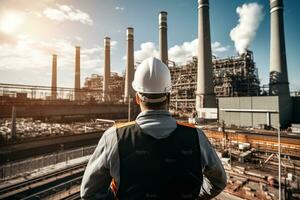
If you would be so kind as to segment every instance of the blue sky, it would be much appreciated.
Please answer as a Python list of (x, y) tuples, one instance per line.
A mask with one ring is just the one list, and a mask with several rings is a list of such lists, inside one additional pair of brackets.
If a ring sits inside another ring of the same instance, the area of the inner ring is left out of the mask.
[[(126, 38), (125, 31), (128, 26), (134, 26), (136, 58), (142, 58), (150, 54), (157, 54), (158, 36), (158, 13), (163, 10), (168, 12), (168, 42), (169, 48), (176, 46), (183, 49), (183, 43), (186, 42), (186, 46), (190, 47), (193, 40), (197, 38), (197, 0), (87, 0), (83, 1), (75, 0), (43, 0), (39, 1), (29, 0), (0, 0), (0, 11), (18, 13), (14, 16), (23, 16), (21, 22), (11, 31), (0, 30), (0, 82), (26, 84), (50, 85), (51, 71), (51, 56), (52, 52), (58, 53), (58, 86), (72, 87), (74, 83), (74, 51), (73, 46), (78, 45), (82, 47), (82, 70), (81, 78), (83, 83), (85, 77), (95, 73), (103, 73), (103, 38), (108, 35), (113, 41), (112, 58), (112, 71), (123, 72), (125, 68)], [(211, 41), (217, 45), (213, 53), (220, 57), (237, 55), (234, 44), (229, 35), (230, 31), (238, 24), (239, 17), (236, 12), (236, 8), (246, 3), (255, 2), (263, 6), (263, 18), (257, 31), (256, 36), (250, 44), (250, 48), (254, 53), (254, 57), (262, 83), (268, 83), (270, 25), (269, 0), (210, 0)], [(300, 70), (298, 54), (300, 41), (299, 37), (300, 25), (299, 19), (300, 1), (296, 0), (284, 0), (285, 10), (284, 15), (288, 70), (291, 90), (300, 90)], [(77, 15), (62, 16), (58, 11), (63, 11)], [(142, 50), (140, 44), (144, 44)]]

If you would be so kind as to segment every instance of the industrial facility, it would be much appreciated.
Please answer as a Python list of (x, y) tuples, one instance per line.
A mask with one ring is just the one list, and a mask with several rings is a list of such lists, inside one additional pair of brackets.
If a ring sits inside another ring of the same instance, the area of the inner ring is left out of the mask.
[[(216, 199), (300, 199), (300, 163), (300, 92), (291, 93), (287, 73), (288, 69), (285, 50), (284, 25), (283, 13), (284, 9), (283, 0), (270, 0), (270, 12), (271, 20), (270, 35), (271, 39), (270, 46), (269, 87), (261, 86), (253, 53), (255, 49), (247, 49), (245, 53), (222, 58), (213, 55), (211, 48), (209, 0), (198, 0), (198, 54), (184, 64), (179, 64), (169, 59), (168, 52), (168, 12), (162, 11), (158, 15), (159, 59), (169, 67), (172, 80), (172, 91), (170, 95), (170, 113), (179, 121), (193, 124), (202, 129), (216, 151), (225, 169), (228, 179), (226, 188)], [(85, 167), (99, 140), (107, 129), (115, 124), (133, 120), (140, 112), (138, 106), (134, 101), (135, 93), (132, 87), (135, 69), (138, 64), (134, 56), (134, 27), (128, 27), (123, 31), (126, 38), (126, 59), (124, 67), (125, 74), (119, 74), (111, 70), (111, 37), (105, 37), (102, 46), (104, 50), (103, 71), (84, 78), (84, 84), (80, 85), (81, 73), (81, 46), (74, 46), (74, 88), (59, 87), (57, 78), (59, 71), (58, 61), (61, 55), (53, 54), (51, 64), (51, 86), (23, 85), (0, 83), (0, 164), (0, 199), (80, 199), (80, 185)]]
[[(224, 97), (254, 96), (260, 96), (261, 94), (257, 69), (254, 60), (252, 51), (247, 51), (246, 53), (240, 56), (236, 56), (227, 58), (213, 58), (212, 62), (213, 74), (213, 85), (214, 93), (217, 98)], [(197, 57), (193, 57), (193, 59), (185, 65), (179, 66), (169, 64), (172, 76), (173, 88), (171, 109), (185, 113), (192, 113), (195, 108), (195, 104), (196, 96), (195, 92), (197, 80)]]

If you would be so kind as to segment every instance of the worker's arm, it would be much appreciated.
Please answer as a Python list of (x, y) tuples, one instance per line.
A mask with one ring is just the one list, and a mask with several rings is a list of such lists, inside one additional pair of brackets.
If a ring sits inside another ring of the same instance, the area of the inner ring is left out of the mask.
[(107, 147), (106, 136), (112, 132), (115, 129), (111, 128), (104, 133), (99, 142), (93, 154), (89, 160), (88, 164), (85, 170), (81, 185), (81, 198), (85, 200), (88, 199), (105, 199), (108, 193), (109, 186), (112, 179), (109, 168), (107, 160)]
[(210, 199), (218, 195), (225, 187), (227, 183), (227, 179), (226, 174), (221, 162), (214, 149), (211, 145), (208, 139), (202, 131), (202, 130), (198, 129), (197, 128), (199, 137), (201, 152), (202, 171), (203, 175), (203, 184), (201, 188), (200, 193), (199, 195), (200, 199)]

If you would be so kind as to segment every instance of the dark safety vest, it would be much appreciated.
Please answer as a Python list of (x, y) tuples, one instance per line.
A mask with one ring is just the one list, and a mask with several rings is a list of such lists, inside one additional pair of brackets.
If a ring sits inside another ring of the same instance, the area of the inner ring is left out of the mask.
[(177, 123), (177, 127), (167, 138), (157, 139), (143, 132), (137, 123), (132, 123), (121, 127), (117, 127), (118, 146), (119, 150), (120, 164), (120, 184), (117, 193), (118, 200), (126, 200), (161, 199), (166, 200), (170, 199), (174, 200), (181, 199), (195, 199), (198, 197), (203, 180), (201, 162), (200, 150), (198, 134), (196, 128), (190, 126)]

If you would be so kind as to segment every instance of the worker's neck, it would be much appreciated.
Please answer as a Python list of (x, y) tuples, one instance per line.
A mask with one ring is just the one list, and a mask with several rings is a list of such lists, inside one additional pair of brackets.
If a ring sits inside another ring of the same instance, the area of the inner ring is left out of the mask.
[(152, 110), (162, 110), (167, 111), (170, 110), (166, 107), (168, 106), (157, 109), (150, 109), (142, 105), (140, 105), (141, 112)]

